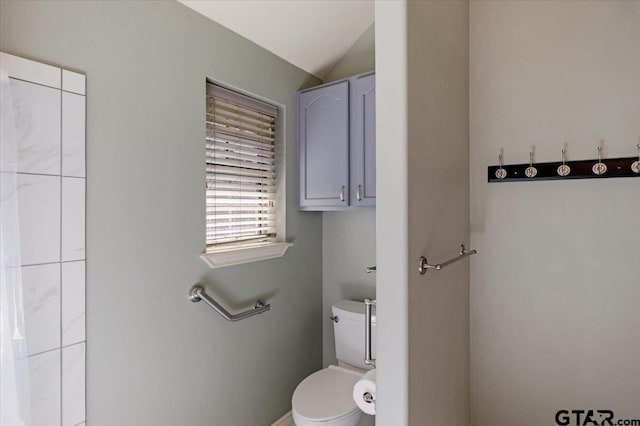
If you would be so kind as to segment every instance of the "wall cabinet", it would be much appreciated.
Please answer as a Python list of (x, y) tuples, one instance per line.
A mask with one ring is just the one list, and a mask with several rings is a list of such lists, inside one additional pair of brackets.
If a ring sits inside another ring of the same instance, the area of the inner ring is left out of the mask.
[(303, 91), (298, 92), (299, 209), (320, 211), (353, 209), (363, 207), (374, 207), (376, 186), (375, 169), (375, 74), (369, 73)]

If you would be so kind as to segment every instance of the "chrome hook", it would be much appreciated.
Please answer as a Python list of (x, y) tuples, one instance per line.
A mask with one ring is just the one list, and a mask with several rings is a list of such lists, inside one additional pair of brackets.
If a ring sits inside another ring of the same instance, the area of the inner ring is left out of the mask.
[(566, 160), (565, 156), (566, 154), (566, 144), (565, 146), (562, 150), (562, 165), (557, 168), (557, 173), (558, 175), (563, 177), (569, 175), (571, 171), (570, 167), (565, 164)]
[(495, 173), (496, 178), (500, 179), (504, 179), (507, 175), (506, 171), (503, 167), (503, 150), (500, 150), (500, 152), (498, 156), (499, 160), (499, 168)]
[(634, 173), (640, 174), (640, 143), (637, 144), (638, 154), (638, 161), (636, 161), (632, 164), (631, 168)]
[(529, 155), (530, 159), (530, 165), (525, 171), (525, 175), (530, 178), (536, 177), (537, 173), (537, 169), (533, 166), (533, 159), (534, 155), (533, 151), (530, 151)]
[(602, 163), (602, 152), (604, 140), (602, 140), (600, 145), (597, 147), (598, 155), (598, 161), (592, 168), (593, 173), (597, 175), (601, 175), (605, 173), (607, 171), (607, 167), (606, 164)]

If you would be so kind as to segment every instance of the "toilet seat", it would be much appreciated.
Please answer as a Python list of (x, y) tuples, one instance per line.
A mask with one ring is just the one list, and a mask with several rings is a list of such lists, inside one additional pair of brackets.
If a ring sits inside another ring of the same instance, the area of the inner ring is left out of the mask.
[(304, 379), (295, 390), (292, 399), (292, 412), (296, 425), (342, 425), (355, 424), (362, 413), (353, 400), (353, 386), (362, 377), (361, 373), (344, 368), (331, 365), (327, 368), (316, 372)]

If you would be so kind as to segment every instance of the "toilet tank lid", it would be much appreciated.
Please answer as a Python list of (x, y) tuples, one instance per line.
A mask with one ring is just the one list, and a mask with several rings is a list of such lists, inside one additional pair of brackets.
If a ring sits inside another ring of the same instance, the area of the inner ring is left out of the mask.
[[(342, 300), (335, 303), (332, 307), (332, 313), (340, 318), (360, 321), (364, 321), (365, 306), (363, 302), (348, 300)], [(376, 308), (374, 305), (372, 308), (372, 323), (376, 323)]]

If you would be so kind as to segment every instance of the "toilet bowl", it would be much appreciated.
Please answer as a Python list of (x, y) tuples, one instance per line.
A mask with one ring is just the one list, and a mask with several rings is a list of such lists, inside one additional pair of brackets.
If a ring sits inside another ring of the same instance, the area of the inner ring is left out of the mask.
[(305, 378), (297, 387), (292, 398), (292, 415), (296, 426), (316, 426), (320, 425), (335, 426), (355, 426), (362, 416), (362, 412), (357, 406), (353, 399), (353, 387), (363, 374), (346, 368), (330, 365), (329, 367), (318, 371)]

